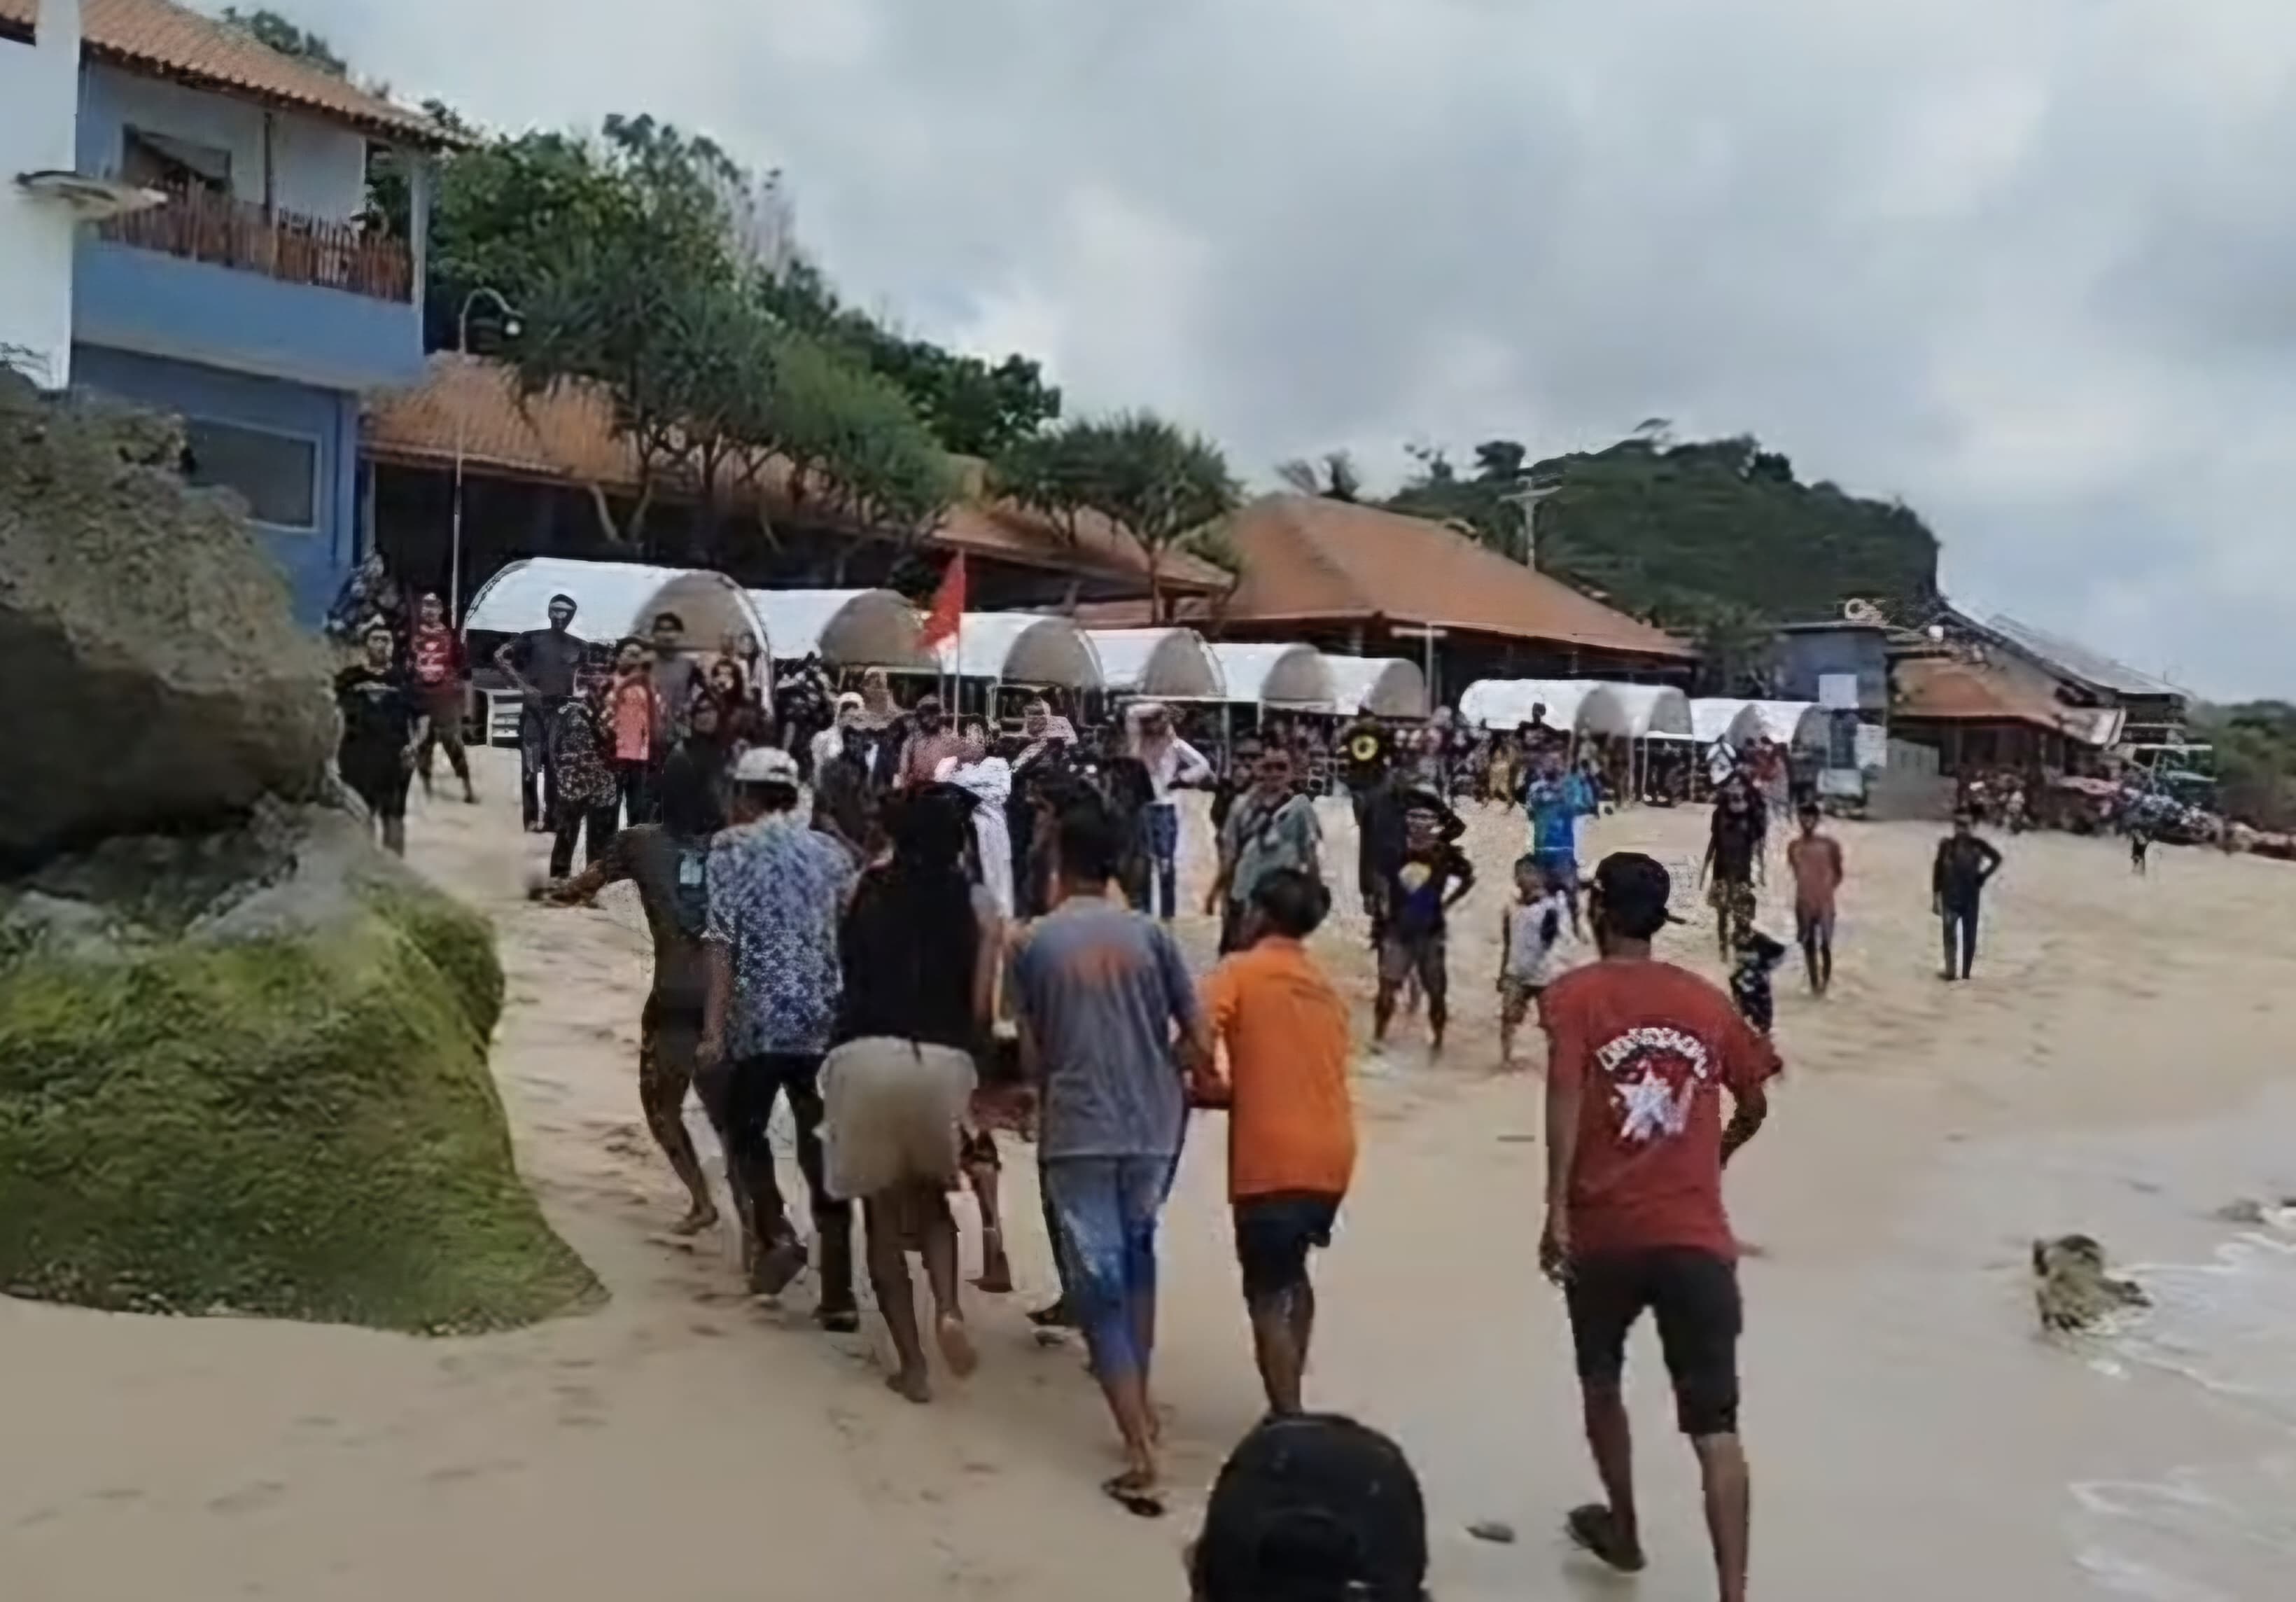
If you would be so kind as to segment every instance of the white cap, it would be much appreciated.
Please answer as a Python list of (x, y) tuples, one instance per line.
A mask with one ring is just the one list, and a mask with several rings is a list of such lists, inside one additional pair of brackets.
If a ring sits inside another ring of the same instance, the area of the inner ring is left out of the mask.
[(744, 751), (736, 762), (733, 776), (734, 783), (743, 785), (780, 785), (795, 790), (801, 785), (798, 764), (789, 753), (772, 746), (756, 746)]

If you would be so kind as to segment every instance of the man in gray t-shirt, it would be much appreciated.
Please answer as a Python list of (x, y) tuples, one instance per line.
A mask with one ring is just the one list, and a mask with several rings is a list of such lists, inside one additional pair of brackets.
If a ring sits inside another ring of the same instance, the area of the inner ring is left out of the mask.
[(1158, 922), (1105, 899), (1119, 855), (1119, 830), (1104, 806), (1084, 802), (1066, 810), (1056, 823), (1054, 853), (1061, 891), (1054, 910), (1035, 922), (1012, 964), (1023, 1061), (1043, 1083), (1039, 1151), (1046, 1213), (1061, 1262), (1065, 1301), (1091, 1351), (1093, 1366), (1125, 1442), (1128, 1467), (1103, 1488), (1134, 1512), (1161, 1511), (1147, 1375), (1155, 1318), (1155, 1232), (1179, 1151), (1185, 1109), (1182, 1071), (1208, 1067), (1212, 1053), (1191, 981), (1173, 938)]
[(1198, 1016), (1192, 982), (1172, 936), (1156, 921), (1098, 895), (1072, 895), (1034, 925), (1013, 965), (1018, 1009), (1028, 1028), (1043, 1077), (1040, 1155), (1047, 1162), (1070, 1157), (1173, 1157), (1179, 1148), (1185, 1097), (1173, 1046), (1175, 1027), (1192, 1029)]

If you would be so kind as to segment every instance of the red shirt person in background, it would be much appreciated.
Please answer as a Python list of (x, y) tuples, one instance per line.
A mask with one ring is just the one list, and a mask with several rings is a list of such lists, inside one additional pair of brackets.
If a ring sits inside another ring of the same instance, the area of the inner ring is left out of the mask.
[(429, 723), (417, 756), (417, 766), (426, 797), (432, 793), (432, 758), (434, 748), (443, 747), (451, 770), (463, 785), (466, 803), (477, 801), (464, 745), (469, 670), (462, 642), (447, 617), (441, 598), (434, 592), (426, 592), (418, 599), (415, 618), (406, 643), (408, 667), (414, 688)]
[[(1742, 1325), (1736, 1244), (1721, 1197), (1723, 1166), (1758, 1130), (1767, 1113), (1766, 1083), (1781, 1067), (1771, 1044), (1751, 1029), (1721, 990), (1689, 971), (1653, 958), (1651, 941), (1669, 920), (1669, 875), (1660, 863), (1639, 853), (1617, 853), (1597, 868), (1588, 911), (1601, 959), (1559, 979), (1542, 996), (1542, 1021), (1549, 1039), (1547, 1215), (1540, 1246), (1542, 1265), (1566, 1290), (1587, 1435), (1606, 1500), (1570, 1513), (1570, 1537), (1615, 1569), (1634, 1573), (1644, 1565), (1632, 1482), (1630, 1429), (1621, 1392), (1626, 1336), (1644, 1309), (1653, 1311), (1677, 1403), (1678, 1424), (1698, 1456), (1721, 1602), (1744, 1602), (1747, 1568), (1750, 1479), (1739, 1434), (1736, 1345)], [(1726, 1128), (1721, 1104), (1726, 1089), (1734, 1105)]]

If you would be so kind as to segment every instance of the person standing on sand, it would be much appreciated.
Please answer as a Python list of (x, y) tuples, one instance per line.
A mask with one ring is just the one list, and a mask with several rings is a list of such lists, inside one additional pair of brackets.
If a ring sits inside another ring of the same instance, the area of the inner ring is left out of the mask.
[(1349, 1084), (1349, 1007), (1303, 946), (1329, 913), (1330, 894), (1320, 883), (1296, 870), (1277, 870), (1260, 879), (1245, 915), (1246, 949), (1223, 958), (1204, 983), (1203, 1007), (1212, 1035), (1225, 1049), (1225, 1074), (1206, 1076), (1198, 1085), (1197, 1105), (1226, 1107), (1229, 1116), (1228, 1172), (1235, 1243), (1257, 1362), (1271, 1413), (1298, 1414), (1316, 1317), (1316, 1297), (1308, 1265), (1311, 1250), (1326, 1246), (1352, 1176), (1357, 1141)]
[(529, 832), (547, 832), (559, 811), (548, 754), (559, 710), (574, 696), (586, 651), (585, 643), (570, 631), (578, 609), (570, 596), (554, 595), (547, 604), (548, 628), (522, 633), (500, 647), (495, 662), (521, 695), (520, 745), (521, 767), (521, 801), (523, 824)]
[(819, 1130), (824, 1115), (818, 1075), (835, 1029), (842, 987), (839, 947), (840, 917), (858, 870), (849, 850), (800, 817), (798, 766), (787, 753), (768, 745), (745, 751), (733, 773), (733, 826), (713, 841), (706, 872), (708, 997), (698, 1059), (700, 1088), (726, 1142), (752, 1290), (777, 1296), (806, 1266), (806, 1250), (791, 1221), (776, 1179), (768, 1129), (775, 1101), (786, 1094), (795, 1121), (798, 1159), (820, 1243), (818, 1324), (835, 1333), (851, 1333), (860, 1322), (854, 1295), (850, 1204), (828, 1192)]
[(1066, 1294), (1123, 1442), (1126, 1467), (1102, 1488), (1120, 1505), (1144, 1517), (1162, 1513), (1151, 1384), (1156, 1316), (1158, 1225), (1180, 1151), (1185, 1112), (1183, 1073), (1201, 1074), (1212, 1055), (1193, 984), (1173, 936), (1160, 923), (1109, 899), (1120, 844), (1105, 807), (1086, 802), (1066, 808), (1054, 826), (1060, 904), (1035, 923), (1012, 965), (1024, 1071), (1042, 1085), (1039, 1152), (1047, 1211), (1055, 1226)]
[(333, 687), (341, 725), (336, 767), (345, 785), (363, 801), (385, 850), (404, 857), (406, 807), (418, 745), (427, 721), (418, 693), (395, 661), (397, 643), (387, 623), (371, 622), (363, 635), (363, 659), (337, 674)]
[(1447, 1019), (1447, 914), (1474, 887), (1473, 862), (1455, 844), (1456, 835), (1443, 829), (1444, 817), (1431, 806), (1413, 806), (1406, 812), (1404, 849), (1387, 875), (1381, 897), (1383, 921), (1374, 1006), (1374, 1049), (1383, 1047), (1398, 998), (1407, 982), (1415, 980), (1426, 1001), (1431, 1053), (1441, 1054)]
[(840, 926), (840, 953), (844, 982), (834, 1046), (821, 1067), (824, 1175), (830, 1194), (862, 1204), (871, 1283), (898, 1357), (890, 1388), (914, 1403), (931, 1401), (931, 1384), (906, 1252), (921, 1253), (934, 1307), (936, 1342), (951, 1372), (964, 1378), (978, 1361), (960, 1303), (957, 1230), (947, 1194), (964, 1181), (963, 1128), (978, 1077), (973, 1051), (990, 1028), (1000, 932), (992, 908), (977, 906), (964, 860), (974, 798), (945, 784), (901, 792), (888, 806), (890, 859), (862, 874)]
[(1281, 745), (1268, 743), (1259, 750), (1252, 788), (1238, 799), (1220, 828), (1218, 873), (1206, 899), (1205, 912), (1222, 917), (1219, 949), (1222, 955), (1240, 949), (1242, 913), (1260, 875), (1279, 868), (1295, 868), (1320, 879), (1320, 826), (1311, 801), (1296, 792), (1292, 754)]
[(415, 620), (408, 642), (408, 665), (428, 720), (416, 762), (427, 800), (431, 792), (433, 746), (443, 746), (451, 772), (462, 784), (465, 803), (476, 803), (463, 736), (469, 673), (463, 645), (446, 619), (443, 603), (434, 592), (425, 592), (418, 600)]
[(1152, 798), (1140, 812), (1149, 883), (1159, 917), (1168, 924), (1176, 916), (1177, 896), (1177, 861), (1181, 826), (1176, 790), (1209, 784), (1213, 769), (1201, 753), (1176, 731), (1168, 709), (1158, 702), (1139, 702), (1126, 710), (1129, 752), (1143, 763), (1152, 787)]
[(2004, 864), (1997, 850), (1973, 832), (1973, 816), (1965, 809), (1955, 813), (1952, 834), (1939, 842), (1932, 868), (1933, 910), (1940, 919), (1944, 957), (1943, 979), (1951, 982), (1971, 976), (1977, 949), (1980, 905), (1983, 890)]
[(647, 658), (647, 645), (642, 641), (630, 637), (618, 647), (613, 679), (607, 695), (605, 721), (618, 794), (628, 825), (648, 822), (652, 774), (668, 719)]
[(702, 940), (707, 911), (706, 870), (711, 839), (726, 825), (714, 770), (689, 749), (680, 749), (666, 761), (660, 783), (659, 821), (619, 831), (604, 854), (575, 877), (545, 886), (542, 899), (559, 906), (589, 905), (606, 884), (627, 880), (636, 884), (653, 942), (653, 976), (640, 1017), (638, 1084), (646, 1124), (689, 1195), (689, 1210), (673, 1229), (688, 1236), (715, 1225), (718, 1216), (682, 1112), (694, 1074), (708, 991), (708, 965)]
[(609, 750), (602, 724), (605, 680), (596, 679), (583, 686), (557, 708), (550, 730), (547, 761), (554, 809), (549, 873), (554, 880), (568, 877), (577, 841), (585, 841), (586, 865), (602, 860), (615, 834), (619, 793), (605, 752)]
[(1757, 886), (1767, 874), (1763, 842), (1767, 826), (1761, 805), (1742, 773), (1734, 772), (1724, 782), (1714, 801), (1709, 842), (1701, 867), (1702, 882), (1707, 885), (1708, 902), (1716, 914), (1718, 952), (1727, 962), (1742, 932), (1751, 927), (1758, 908)]
[(1787, 845), (1786, 860), (1795, 885), (1796, 938), (1804, 956), (1807, 976), (1813, 994), (1822, 997), (1829, 990), (1833, 970), (1833, 951), (1837, 892), (1845, 877), (1845, 862), (1838, 842), (1822, 830), (1822, 811), (1814, 801), (1802, 803), (1799, 812), (1800, 834)]
[[(1565, 1525), (1572, 1540), (1621, 1573), (1645, 1566), (1632, 1475), (1631, 1429), (1621, 1391), (1627, 1336), (1643, 1311), (1654, 1312), (1676, 1398), (1677, 1422), (1697, 1457), (1721, 1602), (1745, 1602), (1751, 1483), (1738, 1427), (1737, 1343), (1742, 1323), (1734, 1237), (1722, 1201), (1722, 1169), (1760, 1128), (1779, 1057), (1708, 981), (1652, 956), (1652, 941), (1669, 921), (1669, 875), (1652, 858), (1618, 852), (1597, 867), (1590, 914), (1600, 959), (1558, 979), (1542, 998), (1542, 1023), (1548, 1037), (1546, 1216), (1539, 1247), (1542, 1267), (1565, 1291), (1582, 1396), (1585, 1428), (1605, 1499), (1571, 1511)], [(1719, 1107), (1725, 1089), (1734, 1105), (1726, 1129)]]
[(1515, 1065), (1515, 1041), (1521, 1027), (1554, 977), (1554, 952), (1561, 942), (1569, 910), (1565, 899), (1548, 879), (1536, 854), (1525, 854), (1514, 865), (1516, 900), (1503, 915), (1499, 990), (1501, 1003), (1499, 1038), (1502, 1068), (1510, 1070)]
[(1550, 753), (1539, 759), (1537, 775), (1527, 788), (1523, 801), (1532, 826), (1532, 847), (1549, 883), (1567, 900), (1573, 935), (1584, 936), (1578, 895), (1579, 875), (1576, 850), (1578, 819), (1595, 814), (1600, 803), (1592, 785), (1582, 771), (1568, 768), (1560, 753)]

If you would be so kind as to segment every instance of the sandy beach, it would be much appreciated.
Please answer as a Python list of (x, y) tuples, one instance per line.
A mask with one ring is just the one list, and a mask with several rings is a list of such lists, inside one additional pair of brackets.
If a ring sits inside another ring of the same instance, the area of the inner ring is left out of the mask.
[[(919, 1410), (879, 1384), (875, 1340), (816, 1333), (805, 1282), (776, 1310), (741, 1295), (727, 1239), (672, 1240), (677, 1188), (640, 1122), (633, 1058), (648, 956), (627, 886), (593, 912), (536, 908), (521, 894), (547, 843), (517, 833), (510, 753), (482, 752), (483, 807), (416, 801), (413, 861), (496, 919), (511, 996), (493, 1060), (522, 1165), (554, 1222), (612, 1291), (601, 1311), (500, 1338), (428, 1342), (341, 1328), (115, 1317), (0, 1300), (0, 1523), (7, 1595), (52, 1602), (154, 1595), (355, 1602), (525, 1594), (566, 1602), (990, 1596), (1019, 1602), (1173, 1598), (1208, 1479), (1259, 1410), (1220, 1190), (1221, 1130), (1199, 1127), (1168, 1220), (1160, 1391), (1177, 1497), (1161, 1524), (1131, 1520), (1096, 1493), (1114, 1443), (1076, 1348), (1038, 1346), (1021, 1316), (1050, 1283), (1025, 1146), (1005, 1148), (1021, 1295), (974, 1301), (983, 1368)], [(2234, 1197), (2296, 1197), (2289, 1038), (2296, 1015), (2296, 868), (2165, 848), (2141, 881), (2114, 842), (2043, 834), (2007, 840), (1974, 982), (1940, 984), (1925, 826), (1841, 826), (1849, 864), (1835, 991), (1820, 1003), (1782, 971), (1777, 1034), (1789, 1066), (1770, 1126), (1730, 1175), (1746, 1264), (1745, 1429), (1756, 1475), (1755, 1594), (1784, 1602), (1926, 1602), (1932, 1597), (2256, 1598), (2284, 1595), (2296, 1537), (2296, 1235), (2214, 1217)], [(1481, 885), (1455, 916), (1451, 1049), (1431, 1064), (1412, 1025), (1360, 1070), (1364, 1162), (1334, 1249), (1325, 1255), (1313, 1402), (1357, 1413), (1401, 1439), (1428, 1485), (1439, 1598), (1623, 1595), (1564, 1550), (1559, 1516), (1589, 1491), (1560, 1300), (1537, 1276), (1538, 1080), (1496, 1073), (1496, 940), (1521, 819), (1470, 813)], [(2155, 1287), (2157, 1311), (2125, 1335), (2071, 1350), (2036, 1336), (2025, 1264), (2034, 1235), (2095, 1232)], [(1653, 1337), (1641, 1332), (1633, 1360), (1652, 1568), (1631, 1590), (1647, 1602), (1712, 1596), (1689, 1458), (1675, 1440)], [(1690, 888), (1707, 819), (1704, 809), (1626, 812), (1590, 825), (1582, 856), (1641, 848), (1677, 869), (1675, 957), (1715, 973), (1709, 916)], [(1338, 916), (1316, 943), (1369, 1022), (1370, 974), (1359, 919)], [(1184, 901), (1201, 898), (1207, 829), (1191, 814)], [(1344, 803), (1325, 809), (1333, 862), (1354, 862)], [(1480, 1518), (1513, 1523), (1517, 1545), (1479, 1545), (1464, 1531)], [(1775, 857), (1764, 926), (1789, 938)], [(1183, 937), (1207, 961), (1212, 929), (1190, 916)]]

